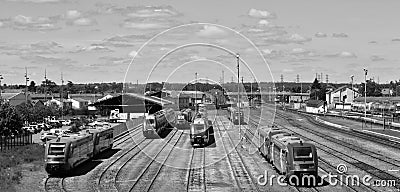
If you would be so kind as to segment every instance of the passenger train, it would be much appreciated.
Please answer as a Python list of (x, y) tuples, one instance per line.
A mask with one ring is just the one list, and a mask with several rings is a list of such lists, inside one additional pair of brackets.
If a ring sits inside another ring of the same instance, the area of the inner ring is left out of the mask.
[(90, 160), (95, 156), (108, 149), (111, 149), (113, 145), (113, 128), (99, 128), (87, 130), (78, 134), (65, 135), (51, 140), (46, 143), (45, 154), (45, 168), (46, 172), (50, 175), (64, 175), (70, 173), (71, 170), (86, 161)]
[(153, 114), (149, 114), (145, 116), (143, 124), (143, 135), (147, 138), (154, 138), (158, 137), (161, 132), (166, 128), (169, 127), (175, 127), (176, 125), (176, 117), (175, 113), (173, 109), (163, 109)]
[(269, 128), (265, 129), (259, 129), (259, 150), (262, 156), (266, 158), (280, 173), (284, 175), (288, 178), (293, 175), (299, 176), (308, 175), (313, 175), (316, 180), (318, 176), (318, 162), (317, 149), (312, 143), (306, 142), (300, 138), (292, 135), (280, 129), (276, 128)]
[[(377, 114), (381, 115), (382, 113), (387, 114), (392, 114), (397, 117), (400, 116), (400, 104), (394, 104), (382, 103), (374, 102), (376, 103), (371, 103), (366, 105), (366, 112), (369, 114)], [(355, 112), (364, 113), (365, 108), (365, 104), (363, 103), (353, 103), (351, 109), (351, 111)]]
[(197, 114), (199, 115), (195, 118), (190, 126), (190, 141), (192, 145), (197, 145), (195, 144), (202, 146), (209, 144), (210, 140), (212, 125), (210, 121), (209, 121), (207, 117), (201, 116), (201, 114)]
[(232, 107), (228, 107), (229, 116), (229, 120), (233, 122), (231, 123), (237, 124), (241, 124), (245, 123), (244, 120), (244, 115), (242, 114), (244, 114), (242, 110), (240, 111), (239, 112), (238, 108)]

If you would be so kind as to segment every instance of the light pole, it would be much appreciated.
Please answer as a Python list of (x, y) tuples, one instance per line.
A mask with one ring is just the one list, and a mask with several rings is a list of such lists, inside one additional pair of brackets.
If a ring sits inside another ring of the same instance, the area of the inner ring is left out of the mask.
[(28, 92), (27, 94), (28, 89), (26, 88), (28, 88), (27, 83), (29, 80), (29, 78), (27, 73), (27, 69), (25, 66), (25, 86), (26, 84), (25, 89), (25, 104), (27, 104), (28, 96)]
[(1, 81), (4, 79), (2, 75), (0, 73), (0, 100), (2, 97), (1, 98), (2, 91), (2, 86)]
[(195, 98), (194, 102), (195, 106), (195, 113), (197, 113), (197, 77), (198, 73), (196, 71), (195, 76)]
[(363, 71), (364, 69), (365, 77), (365, 84), (364, 89), (365, 87), (364, 92), (364, 101), (365, 105), (364, 112), (364, 118), (366, 118), (367, 108), (366, 102), (367, 92), (367, 76), (368, 70), (364, 68)]
[(236, 56), (237, 60), (237, 88), (238, 94), (237, 98), (238, 106), (238, 116), (239, 132), (239, 143), (241, 140), (241, 120), (240, 115), (241, 117), (240, 112), (241, 111), (240, 108), (241, 108), (240, 103), (240, 89), (239, 85), (240, 81), (239, 83), (240, 75), (239, 77), (240, 73), (240, 56), (237, 52)]

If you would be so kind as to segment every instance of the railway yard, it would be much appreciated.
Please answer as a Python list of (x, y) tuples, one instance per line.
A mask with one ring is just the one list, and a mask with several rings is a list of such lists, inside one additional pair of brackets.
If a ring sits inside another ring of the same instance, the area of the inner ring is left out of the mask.
[[(251, 109), (249, 114), (245, 116), (246, 123), (242, 125), (235, 125), (228, 119), (226, 110), (209, 111), (208, 117), (213, 123), (214, 141), (203, 147), (191, 147), (189, 129), (170, 129), (166, 137), (162, 139), (147, 139), (143, 136), (140, 124), (130, 127), (128, 131), (115, 138), (113, 149), (80, 166), (70, 175), (66, 177), (52, 177), (44, 178), (41, 184), (44, 191), (399, 191), (400, 174), (398, 170), (400, 165), (400, 151), (396, 142), (340, 129), (323, 124), (311, 116), (290, 111), (284, 111), (268, 105), (258, 109)], [(316, 185), (292, 185), (285, 181), (279, 179), (279, 174), (275, 168), (263, 158), (257, 150), (260, 143), (257, 128), (272, 125), (291, 133), (305, 140), (311, 142), (317, 147), (318, 155), (318, 178)], [(332, 123), (336, 119), (330, 119)], [(337, 121), (343, 124), (343, 120)]]

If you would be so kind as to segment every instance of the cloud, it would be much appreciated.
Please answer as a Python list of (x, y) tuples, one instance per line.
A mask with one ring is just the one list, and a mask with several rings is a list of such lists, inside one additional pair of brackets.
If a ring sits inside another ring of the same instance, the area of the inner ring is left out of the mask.
[(159, 23), (147, 23), (137, 22), (125, 21), (122, 25), (122, 27), (126, 28), (135, 29), (145, 30), (152, 29), (158, 29), (166, 27), (168, 27), (163, 24)]
[(78, 63), (68, 58), (63, 58), (46, 56), (38, 55), (24, 55), (20, 57), (21, 59), (30, 61), (33, 64), (45, 65), (49, 66), (66, 67), (75, 67), (71, 64)]
[(0, 21), (0, 27), (3, 27), (4, 25), (4, 23)]
[(319, 38), (323, 38), (327, 37), (327, 34), (321, 32), (317, 32), (314, 36)]
[(266, 20), (262, 19), (264, 20), (260, 20), (258, 23), (258, 25), (262, 26), (266, 26), (270, 25), (270, 22)]
[[(290, 35), (283, 32), (275, 32), (269, 35), (271, 36), (268, 37), (263, 37), (262, 39), (264, 40), (263, 44), (258, 43), (260, 44), (257, 45), (264, 45), (283, 44), (291, 44), (289, 43), (303, 44), (303, 43), (311, 41), (313, 39), (297, 34), (292, 34)], [(263, 34), (263, 36), (267, 35), (268, 34)]]
[(131, 57), (136, 57), (138, 54), (138, 52), (136, 51), (131, 51), (128, 55)]
[(343, 33), (334, 33), (333, 32), (332, 37), (339, 38), (346, 38), (349, 36), (347, 34)]
[(287, 39), (293, 42), (301, 43), (304, 42), (311, 41), (311, 38), (304, 37), (298, 34), (293, 34)]
[(272, 59), (275, 58), (279, 58), (283, 56), (284, 56), (284, 52), (279, 50), (266, 49), (262, 49), (262, 53), (268, 58)]
[(374, 55), (370, 57), (371, 61), (380, 61), (384, 60), (384, 58), (376, 55)]
[(224, 30), (216, 26), (209, 25), (205, 25), (204, 24), (203, 29), (201, 29), (198, 33), (197, 31), (197, 35), (205, 37), (219, 37), (224, 35), (227, 33)]
[(377, 44), (379, 42), (375, 41), (371, 41), (367, 43), (373, 44)]
[(71, 23), (74, 25), (79, 26), (90, 26), (95, 25), (97, 24), (96, 20), (89, 18), (80, 18), (75, 20)]
[(62, 1), (60, 0), (9, 0), (7, 1), (18, 2), (25, 2), (40, 3), (53, 3)]
[(273, 13), (271, 13), (265, 10), (258, 10), (253, 8), (249, 10), (248, 15), (248, 16), (256, 18), (276, 18), (276, 15)]
[(79, 18), (82, 14), (82, 13), (76, 10), (68, 10), (66, 13), (65, 17), (68, 19), (75, 19)]
[(354, 53), (345, 51), (340, 52), (335, 54), (326, 55), (326, 57), (333, 57), (348, 58), (355, 58), (357, 57)]
[(132, 17), (170, 17), (179, 15), (180, 14), (176, 11), (170, 6), (148, 6), (144, 7), (128, 7), (126, 11), (130, 13), (127, 14), (127, 16)]
[(393, 41), (400, 41), (400, 38), (395, 38), (393, 39), (391, 40)]
[(51, 30), (58, 29), (61, 28), (55, 25), (57, 21), (59, 18), (58, 16), (50, 17), (33, 17), (21, 15), (18, 15), (10, 19), (8, 19), (8, 25), (13, 28), (19, 30)]

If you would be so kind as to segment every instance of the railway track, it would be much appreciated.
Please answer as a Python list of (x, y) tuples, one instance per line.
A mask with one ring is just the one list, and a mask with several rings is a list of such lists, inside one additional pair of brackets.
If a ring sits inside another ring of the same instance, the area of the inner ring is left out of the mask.
[(66, 192), (66, 189), (64, 187), (64, 182), (65, 178), (63, 177), (47, 177), (45, 180), (45, 184), (44, 182), (45, 187), (44, 187), (46, 192)]
[(203, 148), (193, 148), (190, 162), (190, 166), (188, 179), (187, 183), (188, 183), (187, 187), (187, 191), (206, 191), (205, 167), (205, 149)]
[[(116, 147), (126, 143), (129, 139), (132, 139), (132, 137), (136, 136), (141, 133), (141, 129), (140, 129), (142, 125), (141, 123), (130, 130), (125, 131), (119, 135), (115, 137), (114, 142), (114, 144), (113, 147)], [(115, 142), (115, 141), (119, 141), (117, 142)]]
[[(335, 157), (348, 164), (365, 172), (374, 177), (374, 179), (389, 180), (395, 180), (399, 184), (399, 177), (389, 174), (382, 170), (378, 168), (360, 161), (354, 157), (339, 151), (329, 146), (307, 136), (285, 126), (281, 124), (274, 122), (277, 125), (292, 132), (297, 134), (306, 139), (314, 142), (319, 149), (330, 155)], [(286, 120), (290, 124), (297, 128), (301, 129), (310, 133), (310, 129), (306, 128), (302, 125), (294, 121), (290, 121), (291, 118), (278, 112), (277, 111), (276, 115)], [(363, 185), (362, 191), (366, 191), (366, 187), (370, 191), (377, 191), (377, 189), (367, 186)], [(323, 163), (327, 163), (330, 170), (335, 170), (332, 169), (333, 165), (326, 161), (320, 158)], [(330, 141), (337, 144), (341, 144), (341, 140), (336, 139), (336, 141)], [(364, 155), (374, 158), (377, 155), (372, 156), (364, 152)], [(400, 186), (396, 186), (397, 189)], [(394, 164), (388, 162), (392, 165)], [(359, 191), (361, 189), (356, 189)]]
[[(129, 191), (140, 191), (138, 192), (146, 191), (150, 191), (151, 188), (153, 184), (160, 172), (165, 163), (176, 145), (181, 138), (183, 134), (183, 132), (174, 130), (176, 131), (172, 133), (172, 135), (156, 155), (152, 158), (150, 162), (135, 180), (134, 184), (130, 187)], [(167, 146), (172, 142), (172, 146), (168, 147)], [(156, 161), (156, 159), (161, 160), (161, 164), (160, 161)], [(166, 148), (171, 148), (169, 149), (163, 150)]]
[[(230, 166), (236, 182), (237, 187), (242, 191), (260, 191), (257, 185), (257, 184), (254, 183), (252, 178), (249, 172), (243, 162), (243, 160), (236, 148), (229, 133), (225, 126), (225, 125), (221, 119), (220, 120), (220, 124), (216, 127), (218, 127), (220, 133), (225, 132), (226, 132), (226, 136), (225, 137), (220, 134), (225, 152), (227, 154), (228, 160)], [(220, 129), (223, 128), (223, 130)]]

